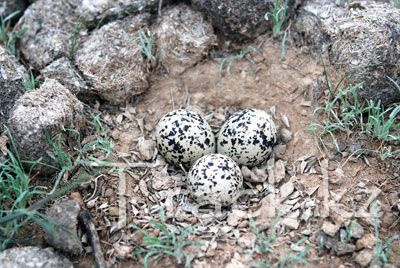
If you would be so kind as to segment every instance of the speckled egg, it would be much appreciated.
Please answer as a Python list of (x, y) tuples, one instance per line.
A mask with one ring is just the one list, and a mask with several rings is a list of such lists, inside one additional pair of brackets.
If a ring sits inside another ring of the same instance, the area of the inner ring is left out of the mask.
[(190, 170), (188, 176), (188, 185), (192, 196), (195, 201), (202, 205), (207, 204), (220, 204), (224, 206), (231, 205), (240, 195), (240, 191), (243, 181), (241, 170), (234, 160), (224, 155), (218, 154), (211, 154), (202, 157), (196, 161)]
[(194, 112), (183, 109), (179, 109), (168, 113), (161, 118), (156, 127), (155, 133), (158, 151), (165, 159), (169, 164), (188, 166), (196, 160), (207, 154), (215, 153), (216, 147), (215, 138), (210, 126), (200, 115)]
[(220, 130), (217, 137), (217, 152), (229, 156), (240, 165), (255, 166), (260, 164), (267, 159), (272, 151), (273, 146), (276, 142), (276, 127), (270, 115), (263, 111), (255, 109), (245, 109), (234, 114), (226, 121)]

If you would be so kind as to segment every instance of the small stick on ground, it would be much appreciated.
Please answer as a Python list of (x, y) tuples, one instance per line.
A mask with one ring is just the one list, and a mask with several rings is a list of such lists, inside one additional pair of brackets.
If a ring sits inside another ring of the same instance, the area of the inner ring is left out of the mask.
[(161, 18), (162, 13), (161, 13), (163, 2), (163, 0), (159, 0), (158, 12), (158, 16), (157, 20), (158, 22)]
[(126, 188), (127, 190), (126, 184), (127, 186), (126, 179), (126, 175), (124, 171), (121, 171), (119, 175), (118, 195), (119, 197), (119, 217), (117, 226), (119, 230), (125, 227), (126, 225), (127, 214), (126, 213)]
[(89, 213), (85, 208), (81, 206), (81, 209), (79, 215), (79, 219), (83, 225), (84, 229), (89, 238), (90, 244), (92, 248), (96, 264), (96, 268), (108, 268), (108, 266), (106, 262), (105, 261), (101, 248), (100, 244), (100, 240), (98, 236), (96, 228), (93, 223), (91, 219), (91, 217)]
[(328, 161), (329, 160), (325, 159), (321, 161), (321, 172), (323, 177), (322, 184), (323, 202), (323, 206), (321, 215), (323, 218), (327, 218), (329, 215), (329, 186), (328, 167)]

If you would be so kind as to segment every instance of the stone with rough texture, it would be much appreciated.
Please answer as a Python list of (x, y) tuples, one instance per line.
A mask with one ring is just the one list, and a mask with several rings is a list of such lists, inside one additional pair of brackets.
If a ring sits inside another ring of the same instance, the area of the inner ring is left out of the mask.
[(81, 75), (68, 58), (65, 57), (58, 59), (53, 62), (44, 68), (42, 72), (45, 77), (48, 78), (57, 80), (61, 84), (71, 91), (72, 93), (76, 95), (80, 93), (84, 94), (88, 90), (88, 86)]
[[(79, 38), (76, 33), (81, 21), (76, 11), (80, 1), (78, 0), (66, 0), (62, 1), (46, 0), (38, 0), (29, 6), (17, 24), (16, 28), (19, 29), (26, 27), (28, 31), (21, 37), (20, 44), (20, 50), (28, 62), (37, 69), (41, 69), (56, 59), (65, 56), (69, 56), (74, 42), (77, 42)], [(84, 29), (79, 30), (82, 33)]]
[(358, 250), (366, 248), (371, 249), (374, 247), (375, 243), (375, 239), (374, 234), (370, 233), (366, 234), (359, 239), (357, 240), (356, 245), (356, 249)]
[(353, 244), (345, 243), (338, 241), (334, 246), (334, 248), (333, 248), (337, 255), (340, 256), (352, 253), (354, 252), (356, 247)]
[[(73, 132), (67, 132), (66, 129), (74, 129), (78, 131), (84, 125), (83, 108), (83, 104), (63, 86), (55, 80), (50, 79), (46, 79), (40, 88), (26, 93), (18, 99), (11, 112), (8, 122), (9, 127), (20, 156), (21, 160), (36, 161), (40, 158), (42, 163), (49, 165), (57, 166), (57, 163), (48, 155), (48, 151), (53, 152), (52, 146), (50, 146), (45, 134), (56, 144), (58, 144), (58, 139), (61, 138), (61, 145), (68, 141), (74, 142), (75, 138), (70, 138)], [(43, 167), (42, 166), (42, 172), (50, 172)]]
[(98, 95), (114, 104), (122, 105), (131, 98), (142, 93), (148, 88), (147, 73), (147, 66), (146, 61), (140, 49), (138, 38), (140, 29), (147, 26), (147, 22), (149, 17), (146, 13), (136, 16), (127, 18), (109, 23), (94, 31), (84, 43), (80, 45), (75, 54), (75, 58), (76, 64), (83, 74), (87, 82), (91, 84)]
[(207, 56), (209, 50), (216, 41), (216, 37), (214, 34), (212, 25), (208, 21), (204, 20), (202, 14), (196, 11), (183, 4), (164, 10), (161, 17), (160, 22), (156, 27), (154, 31), (156, 38), (158, 56), (161, 63), (167, 70), (170, 74), (177, 75), (183, 73), (186, 69), (191, 67)]
[[(82, 0), (79, 8), (79, 12), (86, 22), (91, 25), (95, 26), (96, 23), (103, 23), (122, 18), (128, 15), (132, 15), (145, 12), (154, 12), (158, 10), (159, 4), (159, 0), (115, 0), (111, 1), (107, 0)], [(163, 0), (163, 5), (168, 4), (172, 0)]]
[(360, 84), (358, 94), (362, 100), (379, 100), (385, 105), (400, 101), (400, 92), (387, 77), (391, 77), (395, 81), (400, 82), (400, 63), (399, 58), (400, 36), (400, 9), (396, 9), (390, 4), (362, 1), (357, 6), (347, 2), (342, 6), (338, 6), (332, 1), (326, 3), (318, 0), (309, 1), (301, 8), (293, 29), (297, 32), (297, 38), (300, 43), (310, 45), (317, 55), (324, 54), (336, 69), (352, 73), (345, 81), (344, 86), (351, 84)]
[(324, 233), (332, 237), (339, 231), (340, 227), (340, 225), (337, 225), (332, 223), (328, 221), (324, 221), (322, 226), (321, 228)]
[(362, 267), (367, 267), (370, 263), (374, 257), (374, 253), (373, 250), (367, 249), (365, 249), (356, 254), (355, 261), (355, 262), (359, 264)]
[(350, 225), (350, 230), (351, 236), (357, 239), (361, 238), (364, 234), (364, 230), (362, 226), (356, 221), (353, 221)]
[(245, 233), (239, 238), (237, 242), (240, 247), (243, 248), (253, 248), (257, 239), (257, 236), (253, 233)]
[(49, 248), (42, 249), (37, 247), (30, 246), (28, 247), (14, 248), (8, 249), (0, 253), (0, 267), (5, 268), (55, 268), (53, 267), (62, 268), (73, 268), (72, 263), (66, 258), (55, 253), (53, 249)]
[(51, 221), (56, 227), (56, 231), (47, 231), (45, 228), (45, 233), (44, 237), (48, 244), (55, 248), (63, 251), (69, 253), (76, 255), (80, 255), (83, 251), (81, 243), (77, 235), (78, 221), (78, 216), (80, 212), (81, 208), (79, 204), (73, 200), (65, 200), (57, 202), (48, 210), (47, 215)]
[(389, 257), (389, 263), (393, 264), (396, 267), (400, 267), (400, 238), (399, 238), (396, 240), (392, 241), (390, 248)]
[[(201, 11), (211, 18), (213, 25), (221, 31), (221, 33), (228, 35), (233, 38), (239, 39), (246, 38), (254, 38), (261, 34), (269, 29), (272, 29), (272, 18), (267, 21), (264, 18), (265, 13), (273, 10), (273, 1), (247, 0), (192, 0), (192, 4), (199, 10)], [(289, 0), (288, 5), (289, 17), (303, 0)]]
[(2, 129), (3, 124), (7, 122), (9, 113), (15, 102), (25, 91), (24, 86), (24, 82), (27, 78), (27, 74), (25, 68), (20, 64), (18, 62), (14, 56), (8, 54), (6, 50), (0, 45), (0, 132)]

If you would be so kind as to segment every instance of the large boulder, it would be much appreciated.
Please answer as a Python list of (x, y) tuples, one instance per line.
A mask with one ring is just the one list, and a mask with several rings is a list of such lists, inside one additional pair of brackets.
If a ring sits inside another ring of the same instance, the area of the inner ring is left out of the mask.
[(92, 32), (88, 38), (77, 50), (75, 56), (75, 61), (77, 66), (84, 75), (86, 80), (93, 88), (99, 96), (117, 105), (122, 105), (131, 98), (142, 93), (148, 88), (147, 74), (147, 63), (142, 53), (139, 42), (139, 31), (147, 26), (149, 14), (142, 14), (133, 17), (129, 17), (106, 24), (99, 29)]
[[(48, 152), (54, 153), (54, 147), (50, 145), (49, 138), (54, 145), (63, 144), (68, 144), (69, 139), (72, 143), (75, 137), (69, 129), (74, 129), (79, 131), (84, 124), (83, 109), (83, 104), (63, 86), (55, 80), (50, 79), (46, 79), (39, 89), (33, 91), (29, 91), (19, 98), (11, 111), (8, 125), (17, 148), (21, 160), (36, 161), (40, 158), (42, 163), (49, 165), (58, 167), (59, 163), (51, 158)], [(44, 173), (54, 172), (54, 170), (43, 167), (37, 168)]]
[(53, 249), (49, 248), (42, 249), (37, 247), (29, 246), (28, 247), (14, 248), (8, 249), (0, 253), (0, 267), (5, 268), (52, 268), (56, 267), (61, 268), (73, 268), (73, 264), (66, 258), (55, 253)]
[[(199, 10), (203, 12), (210, 17), (213, 24), (216, 27), (224, 34), (236, 39), (250, 38), (254, 38), (258, 36), (269, 29), (272, 29), (272, 20), (265, 21), (264, 16), (265, 14), (272, 11), (274, 7), (274, 0), (191, 0), (192, 4)], [(288, 13), (290, 17), (302, 1), (303, 0), (288, 0)]]
[(356, 4), (346, 3), (342, 6), (338, 6), (331, 2), (326, 3), (316, 0), (307, 2), (300, 10), (298, 17), (294, 26), (297, 40), (304, 45), (310, 45), (313, 51), (318, 55), (324, 55), (335, 68), (351, 74), (345, 83), (350, 84), (360, 84), (359, 95), (363, 100), (380, 100), (385, 105), (400, 101), (400, 92), (388, 78), (389, 77), (400, 84), (400, 9), (393, 8), (391, 4), (361, 1)]
[(9, 113), (15, 102), (25, 91), (24, 86), (24, 82), (27, 78), (27, 74), (25, 68), (20, 64), (18, 62), (14, 56), (8, 54), (6, 50), (0, 45), (0, 131), (2, 130), (3, 124), (7, 122)]
[(208, 21), (204, 20), (202, 14), (189, 8), (187, 5), (182, 4), (163, 11), (159, 24), (156, 25), (154, 31), (156, 39), (158, 57), (161, 63), (167, 70), (171, 74), (176, 75), (180, 74), (197, 63), (207, 55), (209, 50), (216, 41), (216, 37), (213, 30), (212, 26)]

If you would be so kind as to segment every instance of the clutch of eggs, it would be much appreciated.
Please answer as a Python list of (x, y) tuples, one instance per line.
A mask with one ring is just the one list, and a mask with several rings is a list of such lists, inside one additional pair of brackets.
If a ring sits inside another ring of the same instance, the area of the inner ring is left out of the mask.
[(200, 115), (194, 112), (183, 109), (179, 109), (168, 113), (161, 118), (156, 127), (155, 132), (157, 147), (159, 152), (169, 164), (188, 166), (201, 157), (205, 155), (215, 153), (216, 147), (215, 138), (210, 126)]
[(218, 154), (211, 154), (202, 157), (195, 162), (188, 174), (188, 186), (194, 200), (201, 205), (210, 204), (214, 205), (219, 204), (225, 206), (229, 206), (239, 198), (243, 180), (241, 170), (234, 160), (224, 155)]
[(263, 111), (256, 109), (245, 109), (234, 114), (227, 120), (221, 128), (217, 136), (217, 152), (228, 156), (235, 160), (239, 165), (254, 166), (258, 165), (265, 161), (269, 156), (276, 141), (276, 127), (270, 115)]

